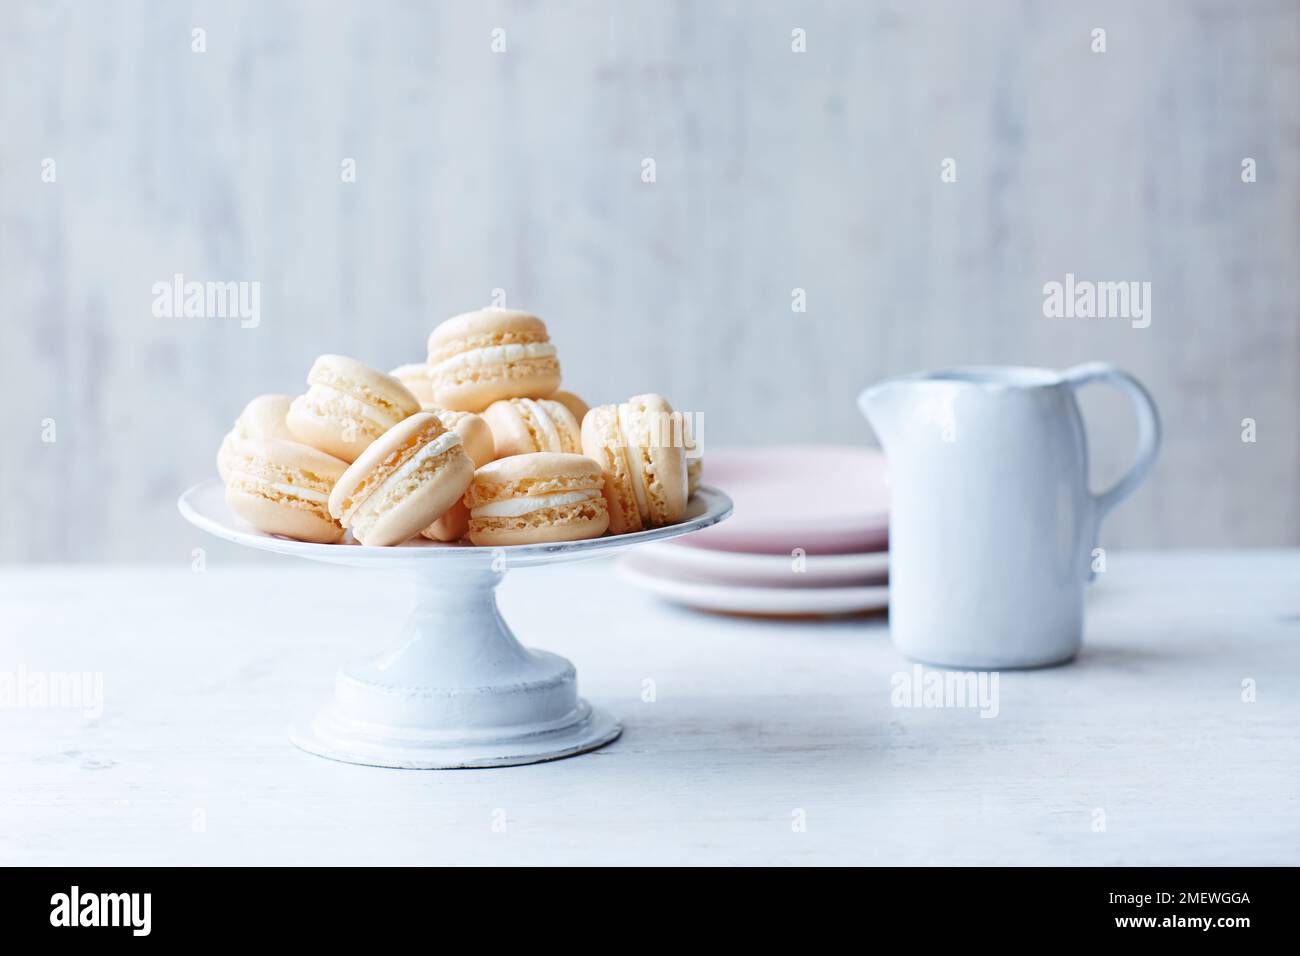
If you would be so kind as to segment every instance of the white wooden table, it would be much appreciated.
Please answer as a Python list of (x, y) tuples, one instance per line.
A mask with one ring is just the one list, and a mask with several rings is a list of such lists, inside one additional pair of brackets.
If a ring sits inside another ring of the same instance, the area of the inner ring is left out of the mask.
[[(976, 709), (904, 709), (891, 706), (891, 676), (910, 668), (889, 643), (883, 619), (783, 624), (708, 616), (664, 606), (620, 581), (605, 562), (511, 573), (500, 591), (503, 610), (522, 639), (572, 658), (586, 696), (623, 717), (625, 736), (600, 752), (554, 763), (507, 769), (437, 772), (383, 770), (335, 763), (298, 752), (284, 737), (290, 714), (325, 699), (336, 663), (397, 626), (407, 606), (401, 584), (382, 575), (280, 562), (206, 569), (66, 567), (0, 570), (0, 673), (103, 672), (105, 705), (98, 721), (70, 708), (0, 707), (0, 864), (498, 864), (503, 863), (1300, 864), (1300, 551), (1242, 553), (1115, 554), (1091, 594), (1086, 651), (1069, 667), (1000, 675), (998, 717), (985, 720)], [(1243, 702), (1244, 680), (1255, 681), (1255, 702)]]

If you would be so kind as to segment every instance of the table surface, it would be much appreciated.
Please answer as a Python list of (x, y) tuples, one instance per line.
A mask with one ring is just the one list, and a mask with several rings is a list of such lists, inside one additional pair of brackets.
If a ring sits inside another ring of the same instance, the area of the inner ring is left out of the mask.
[(0, 676), (103, 673), (103, 716), (68, 707), (0, 706), (0, 864), (1231, 864), (1298, 864), (1300, 856), (1300, 551), (1116, 553), (1090, 593), (1085, 651), (1067, 667), (999, 674), (997, 716), (985, 719), (977, 708), (895, 707), (895, 675), (913, 673), (890, 643), (884, 618), (780, 623), (707, 615), (665, 605), (620, 580), (609, 561), (512, 572), (499, 590), (503, 613), (525, 643), (563, 653), (575, 662), (584, 695), (622, 717), (625, 735), (599, 752), (546, 764), (489, 770), (403, 771), (345, 765), (297, 752), (284, 736), (289, 717), (326, 700), (339, 661), (377, 648), (397, 629), (408, 607), (407, 584), (385, 573), (306, 565), (292, 560), (208, 569), (59, 567), (0, 569)]

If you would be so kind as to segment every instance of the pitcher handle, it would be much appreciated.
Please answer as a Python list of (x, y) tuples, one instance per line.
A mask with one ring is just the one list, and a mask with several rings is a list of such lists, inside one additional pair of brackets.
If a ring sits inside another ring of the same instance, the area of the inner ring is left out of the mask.
[(1130, 399), (1135, 412), (1138, 428), (1137, 448), (1134, 462), (1125, 475), (1107, 490), (1093, 496), (1098, 524), (1112, 508), (1131, 493), (1145, 477), (1155, 460), (1161, 442), (1161, 429), (1159, 415), (1154, 401), (1144, 386), (1130, 374), (1107, 362), (1090, 362), (1073, 367), (1063, 372), (1061, 377), (1076, 391), (1086, 385), (1096, 382), (1106, 382), (1116, 387)]

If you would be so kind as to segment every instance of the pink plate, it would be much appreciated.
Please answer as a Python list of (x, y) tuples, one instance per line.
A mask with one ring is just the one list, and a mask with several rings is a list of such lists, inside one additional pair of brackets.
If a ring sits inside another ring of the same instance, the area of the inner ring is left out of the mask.
[(851, 446), (781, 446), (768, 448), (705, 450), (703, 474), (707, 483), (728, 489), (736, 506), (731, 521), (681, 538), (674, 546), (764, 554), (789, 554), (797, 547), (809, 554), (846, 554), (886, 550), (888, 543), (888, 497), (884, 457), (879, 451)]

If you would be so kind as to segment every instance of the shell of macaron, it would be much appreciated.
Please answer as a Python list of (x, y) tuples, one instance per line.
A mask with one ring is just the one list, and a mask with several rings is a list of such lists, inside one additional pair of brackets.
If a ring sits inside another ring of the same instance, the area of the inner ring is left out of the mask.
[[(478, 414), (431, 408), (432, 413), (438, 416), (445, 426), (460, 434), (464, 446), (476, 469), (496, 459), (494, 440), (488, 424)], [(465, 537), (468, 527), (469, 513), (462, 501), (457, 501), (449, 510), (420, 533), (426, 538), (440, 542), (455, 542)]]
[(544, 323), (535, 316), (516, 310), (486, 309), (455, 316), (434, 329), (428, 340), (428, 361), (434, 403), (437, 407), (461, 411), (480, 412), (496, 401), (516, 397), (543, 398), (554, 392), (560, 384), (560, 364)]
[(475, 469), (458, 433), (444, 427), (442, 421), (431, 413), (420, 412), (403, 420), (374, 441), (341, 476), (329, 498), (329, 513), (343, 524), (362, 545), (393, 546), (408, 540), (446, 513), (465, 493)]
[(222, 440), (217, 457), (218, 471), (223, 482), (228, 481), (235, 442), (253, 439), (271, 439), (289, 441), (295, 441), (286, 424), (286, 417), (292, 398), (286, 395), (268, 394), (253, 398), (244, 408), (231, 429)]
[(329, 495), (348, 467), (346, 462), (298, 442), (273, 439), (239, 439), (232, 444), (231, 471), (226, 484), (225, 500), (233, 512), (261, 531), (315, 543), (336, 543), (342, 538), (344, 530), (328, 509)]
[(580, 423), (565, 405), (548, 399), (514, 398), (496, 401), (481, 414), (491, 430), (497, 457), (502, 458), (514, 455), (542, 452), (582, 453)]
[(474, 413), (433, 408), (425, 409), (438, 416), (444, 426), (457, 432), (461, 437), (465, 448), (476, 468), (488, 463), (498, 457), (492, 432), (487, 422), (480, 416)]
[(574, 393), (563, 390), (558, 390), (549, 396), (550, 400), (558, 402), (566, 407), (577, 422), (581, 423), (589, 409), (589, 405), (580, 397)]
[(466, 536), (468, 529), (470, 513), (462, 500), (455, 503), (446, 513), (427, 528), (423, 529), (420, 533), (424, 537), (434, 541), (443, 543), (458, 542)]
[(583, 453), (600, 464), (606, 475), (604, 493), (608, 505), (610, 532), (617, 534), (676, 523), (682, 520), (689, 495), (687, 464), (681, 436), (680, 418), (661, 395), (647, 394), (633, 397), (624, 403), (598, 406), (591, 409), (581, 424)]
[(402, 383), (426, 411), (433, 401), (428, 365), (424, 362), (401, 365), (391, 370), (388, 374)]
[(287, 426), (297, 440), (349, 462), (355, 461), (374, 440), (408, 417), (420, 411), (420, 402), (399, 380), (345, 356), (323, 355), (316, 360), (308, 374), (309, 391), (293, 400), (286, 418)]
[(602, 493), (604, 474), (597, 463), (582, 455), (544, 452), (501, 458), (477, 470), (463, 501), (469, 511), (468, 537), (473, 544), (480, 546), (503, 546), (581, 540), (600, 536), (609, 528), (608, 512)]
[(685, 450), (687, 467), (688, 491), (688, 497), (693, 497), (696, 493), (701, 482), (703, 465), (703, 451), (701, 445), (697, 442), (689, 416), (682, 416), (683, 446)]

